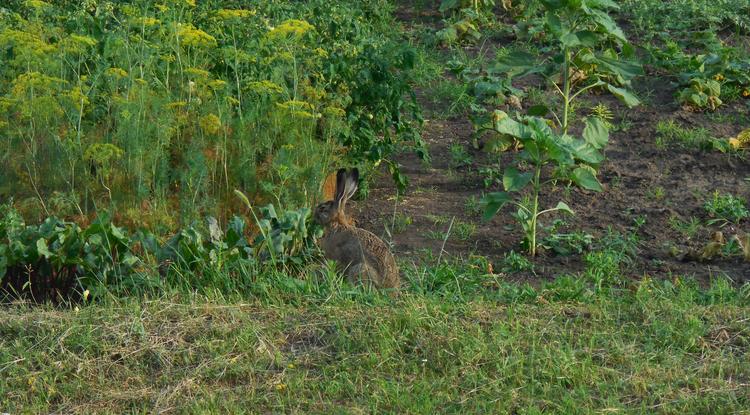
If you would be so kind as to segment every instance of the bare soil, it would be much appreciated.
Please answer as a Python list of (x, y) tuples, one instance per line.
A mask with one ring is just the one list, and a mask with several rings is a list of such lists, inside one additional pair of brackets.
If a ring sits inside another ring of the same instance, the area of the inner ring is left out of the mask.
[[(562, 199), (574, 210), (575, 216), (556, 216), (565, 221), (567, 230), (582, 230), (599, 239), (610, 230), (625, 233), (632, 231), (636, 217), (645, 218), (645, 224), (638, 229), (639, 253), (626, 272), (631, 277), (657, 277), (692, 276), (704, 281), (723, 274), (740, 283), (750, 280), (750, 264), (738, 256), (701, 261), (691, 254), (702, 250), (717, 230), (727, 236), (750, 231), (750, 223), (746, 219), (738, 225), (708, 226), (704, 204), (714, 192), (729, 193), (748, 201), (750, 197), (750, 166), (747, 155), (733, 155), (670, 144), (665, 147), (657, 146), (655, 127), (659, 121), (674, 120), (684, 128), (703, 127), (714, 137), (730, 137), (750, 126), (750, 100), (739, 100), (723, 106), (715, 113), (687, 112), (675, 100), (675, 87), (661, 74), (647, 67), (647, 74), (633, 84), (640, 97), (647, 97), (642, 105), (630, 110), (608, 95), (589, 95), (581, 105), (581, 111), (602, 101), (615, 113), (614, 125), (629, 125), (627, 129), (612, 132), (599, 176), (606, 191), (597, 193), (559, 186), (543, 196), (542, 205), (551, 207)], [(424, 108), (426, 121), (423, 136), (429, 147), (432, 160), (428, 166), (411, 153), (396, 158), (411, 182), (407, 191), (397, 202), (395, 188), (389, 176), (384, 174), (372, 183), (366, 201), (354, 202), (352, 209), (359, 225), (392, 240), (395, 254), (403, 261), (430, 261), (440, 256), (466, 258), (473, 254), (490, 258), (497, 271), (505, 254), (512, 250), (520, 252), (521, 231), (512, 216), (511, 206), (502, 210), (490, 222), (482, 222), (480, 214), (467, 209), (467, 199), (481, 197), (484, 192), (501, 190), (496, 186), (485, 189), (479, 169), (495, 157), (472, 147), (472, 126), (466, 114), (443, 120), (435, 117), (449, 102), (437, 105), (425, 99), (432, 91), (424, 86), (417, 91)], [(543, 252), (534, 259), (535, 271), (513, 274), (514, 279), (547, 279), (584, 270), (583, 255), (561, 256)], [(421, 13), (405, 5), (398, 14), (404, 26), (415, 24), (439, 26), (439, 15)], [(472, 156), (472, 165), (461, 168), (453, 167), (450, 145), (461, 144)], [(687, 221), (695, 217), (703, 223), (697, 234), (689, 237), (674, 228), (669, 220)], [(476, 225), (475, 231), (463, 239), (456, 234), (455, 223)], [(385, 230), (393, 228), (394, 210), (398, 221), (412, 220), (389, 235)], [(513, 151), (501, 155), (501, 167), (513, 161)], [(445, 243), (440, 236), (447, 232), (452, 218), (455, 226)], [(542, 221), (548, 226), (556, 218), (548, 217)], [(468, 47), (466, 51), (477, 53), (478, 47)]]

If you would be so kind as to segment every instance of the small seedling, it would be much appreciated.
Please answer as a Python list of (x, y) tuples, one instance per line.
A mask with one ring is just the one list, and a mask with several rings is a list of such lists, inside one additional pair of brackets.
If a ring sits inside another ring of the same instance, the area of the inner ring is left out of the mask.
[(700, 220), (694, 217), (689, 218), (689, 220), (683, 221), (678, 218), (678, 217), (674, 216), (669, 219), (669, 223), (672, 228), (684, 236), (689, 239), (695, 237), (700, 229), (701, 225)]
[(729, 194), (721, 194), (716, 190), (711, 198), (704, 204), (704, 208), (710, 218), (708, 222), (709, 225), (718, 224), (722, 226), (732, 223), (736, 224), (750, 215), (744, 200)]
[(457, 238), (463, 241), (469, 240), (476, 232), (477, 227), (476, 224), (459, 221), (455, 221), (453, 228), (453, 232)]
[(405, 231), (408, 227), (412, 225), (413, 221), (410, 216), (398, 213), (394, 216), (393, 225), (393, 229), (394, 233), (401, 233)]
[(466, 211), (470, 215), (478, 215), (482, 213), (482, 209), (480, 199), (473, 195), (466, 199), (465, 206)]
[(451, 157), (451, 166), (454, 168), (458, 168), (467, 166), (471, 165), (473, 161), (471, 156), (468, 153), (464, 146), (457, 144), (451, 144), (449, 149)]
[(534, 271), (534, 266), (532, 262), (522, 255), (511, 250), (511, 251), (505, 254), (502, 265), (502, 271), (508, 273), (512, 273), (530, 271)]
[(649, 197), (656, 201), (661, 201), (665, 196), (665, 190), (662, 186), (658, 186), (649, 191)]
[(570, 233), (553, 233), (543, 239), (541, 243), (541, 246), (548, 250), (553, 251), (555, 254), (563, 256), (577, 254), (579, 255), (589, 250), (594, 240), (593, 236), (583, 231), (577, 231)]

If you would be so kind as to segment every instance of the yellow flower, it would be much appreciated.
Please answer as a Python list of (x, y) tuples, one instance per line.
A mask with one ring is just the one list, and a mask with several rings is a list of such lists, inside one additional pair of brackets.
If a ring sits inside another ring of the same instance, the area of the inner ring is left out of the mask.
[(31, 8), (35, 9), (39, 9), (46, 8), (51, 6), (50, 3), (44, 2), (46, 1), (36, 0), (26, 0), (24, 3), (25, 6)]
[(722, 75), (724, 74), (719, 73), (714, 76), (714, 80), (718, 81), (722, 81), (726, 78)]
[(345, 116), (347, 112), (343, 109), (338, 107), (332, 106), (327, 106), (323, 111), (323, 113), (327, 116), (337, 118), (341, 118)]
[(218, 90), (222, 89), (226, 86), (226, 82), (222, 80), (213, 80), (209, 82), (208, 81), (207, 85), (210, 89), (214, 90)]
[(750, 144), (750, 128), (744, 130), (737, 135), (737, 140), (739, 140), (742, 145), (746, 145)]
[(287, 385), (283, 383), (280, 383), (275, 385), (275, 389), (278, 391), (282, 391), (286, 389), (287, 387)]
[(139, 16), (132, 19), (130, 19), (130, 23), (134, 26), (152, 27), (161, 23), (161, 21), (156, 18)]
[(291, 110), (304, 108), (311, 109), (314, 107), (309, 103), (303, 101), (295, 100), (291, 100), (283, 103), (277, 103), (276, 106), (282, 109), (291, 109)]
[(270, 31), (267, 35), (270, 40), (274, 40), (293, 37), (294, 38), (299, 39), (307, 32), (316, 28), (305, 20), (291, 19), (285, 21), (278, 26), (270, 30)]
[(202, 117), (199, 121), (199, 125), (201, 129), (205, 134), (210, 135), (215, 135), (219, 133), (222, 126), (220, 118), (214, 114), (209, 114)]
[(185, 107), (188, 105), (187, 102), (183, 101), (175, 101), (177, 102), (172, 102), (165, 105), (165, 108), (172, 109), (184, 108)]
[(256, 15), (256, 10), (248, 10), (226, 9), (221, 9), (216, 12), (217, 17), (223, 20), (229, 20), (240, 19), (250, 17)]
[(96, 40), (90, 37), (81, 35), (71, 34), (70, 36), (70, 40), (85, 46), (89, 46), (91, 47), (96, 46), (97, 42)]
[(216, 38), (202, 30), (196, 28), (190, 24), (178, 24), (177, 34), (180, 41), (183, 46), (202, 47), (208, 47), (215, 46), (217, 43)]
[(746, 97), (750, 97), (750, 89), (744, 89), (742, 92), (742, 96), (748, 98)]
[(208, 71), (202, 69), (190, 67), (186, 69), (185, 70), (186, 73), (193, 76), (194, 78), (203, 79), (209, 78), (210, 74)]
[(83, 292), (83, 298), (84, 302), (87, 301), (90, 294), (90, 292), (88, 289)]
[(65, 51), (71, 53), (81, 53), (85, 52), (88, 48), (96, 46), (97, 41), (91, 37), (72, 34), (67, 37), (61, 42), (62, 48)]
[(113, 67), (106, 70), (105, 73), (109, 76), (117, 78), (124, 78), (128, 76), (128, 72), (121, 68), (115, 67)]
[(284, 90), (281, 86), (273, 82), (266, 80), (262, 81), (254, 81), (250, 82), (246, 85), (246, 89), (252, 92), (260, 94), (281, 94)]
[(738, 139), (733, 137), (734, 138), (730, 138), (729, 141), (730, 146), (734, 149), (738, 149), (741, 147), (742, 143)]

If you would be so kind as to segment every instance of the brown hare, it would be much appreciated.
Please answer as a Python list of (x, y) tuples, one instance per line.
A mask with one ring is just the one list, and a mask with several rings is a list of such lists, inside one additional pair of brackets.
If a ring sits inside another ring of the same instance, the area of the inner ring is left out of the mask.
[(359, 173), (356, 168), (348, 172), (344, 169), (340, 169), (337, 173), (335, 194), (334, 199), (320, 204), (314, 210), (314, 220), (325, 228), (324, 236), (319, 241), (320, 246), (327, 258), (335, 261), (346, 277), (353, 284), (360, 283), (380, 288), (398, 288), (400, 284), (399, 272), (393, 256), (388, 247), (382, 240), (369, 231), (355, 227), (345, 213), (346, 202), (353, 196), (357, 189)]

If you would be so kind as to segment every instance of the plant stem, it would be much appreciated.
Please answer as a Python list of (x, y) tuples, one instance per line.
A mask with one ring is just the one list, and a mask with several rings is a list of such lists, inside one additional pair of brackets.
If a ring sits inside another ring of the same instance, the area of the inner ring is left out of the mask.
[(562, 130), (563, 134), (566, 134), (568, 129), (568, 121), (570, 105), (571, 98), (570, 97), (570, 91), (571, 87), (570, 82), (570, 76), (569, 72), (570, 68), (570, 52), (569, 48), (565, 47), (564, 50), (564, 56), (563, 73), (562, 73), (564, 85), (563, 90), (564, 110), (563, 117)]
[(531, 229), (529, 237), (529, 252), (530, 256), (534, 257), (536, 253), (537, 218), (538, 218), (540, 185), (541, 170), (542, 166), (540, 162), (536, 167), (535, 175), (533, 185), (533, 199), (531, 217)]

